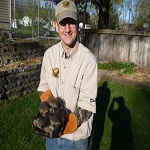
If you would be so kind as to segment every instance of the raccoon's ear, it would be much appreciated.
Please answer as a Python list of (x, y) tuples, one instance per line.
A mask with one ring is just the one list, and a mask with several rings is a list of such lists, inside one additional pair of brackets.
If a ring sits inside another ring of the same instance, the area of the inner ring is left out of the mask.
[(36, 119), (37, 119), (42, 116), (41, 115), (39, 112), (37, 114), (33, 114), (33, 118)]

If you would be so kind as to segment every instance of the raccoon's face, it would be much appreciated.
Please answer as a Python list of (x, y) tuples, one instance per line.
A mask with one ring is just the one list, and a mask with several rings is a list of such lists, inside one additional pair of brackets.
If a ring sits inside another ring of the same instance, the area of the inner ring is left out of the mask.
[(41, 116), (45, 117), (49, 112), (49, 106), (48, 102), (42, 102), (40, 105), (39, 110), (39, 114), (40, 112)]
[(50, 99), (48, 103), (49, 103), (49, 110), (51, 114), (53, 114), (60, 110), (62, 106), (61, 106), (60, 102), (56, 99)]
[(33, 124), (35, 124), (33, 125), (39, 128), (43, 128), (49, 124), (49, 118), (43, 117), (41, 117), (35, 120), (34, 120)]

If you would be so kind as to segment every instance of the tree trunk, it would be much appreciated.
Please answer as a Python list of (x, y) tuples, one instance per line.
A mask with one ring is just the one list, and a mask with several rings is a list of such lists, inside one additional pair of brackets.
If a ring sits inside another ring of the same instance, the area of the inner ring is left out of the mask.
[(98, 29), (108, 29), (109, 21), (109, 14), (110, 0), (106, 0), (102, 2), (101, 0), (100, 0), (99, 7), (99, 18), (98, 25)]
[(84, 14), (83, 27), (81, 30), (81, 43), (84, 43), (85, 35), (84, 34), (85, 28), (84, 30), (86, 18), (86, 13), (88, 0), (85, 1)]

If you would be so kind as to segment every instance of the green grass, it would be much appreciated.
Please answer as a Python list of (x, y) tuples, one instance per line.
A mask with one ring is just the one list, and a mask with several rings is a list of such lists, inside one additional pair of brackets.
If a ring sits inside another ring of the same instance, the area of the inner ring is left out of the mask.
[(98, 64), (98, 68), (102, 70), (117, 70), (124, 69), (124, 73), (126, 74), (130, 74), (134, 73), (134, 68), (136, 65), (132, 62), (123, 62), (111, 61), (113, 62), (101, 63)]
[[(98, 97), (97, 102), (98, 116), (94, 124), (94, 125), (96, 129), (96, 125), (98, 125), (98, 129), (94, 132), (92, 136), (93, 140), (91, 140), (91, 148), (93, 145), (93, 150), (97, 150), (97, 145), (100, 145), (101, 149), (102, 150), (109, 150), (110, 145), (112, 138), (112, 125), (116, 126), (112, 123), (108, 117), (108, 110), (111, 103), (114, 97), (123, 97), (124, 101), (125, 101), (125, 105), (130, 112), (131, 116), (131, 122), (130, 127), (132, 134), (133, 143), (135, 150), (149, 150), (150, 148), (149, 140), (150, 138), (150, 116), (149, 118), (150, 110), (150, 90), (148, 89), (140, 89), (135, 87), (122, 85), (123, 84), (118, 84), (110, 82), (109, 81), (107, 88), (101, 84), (100, 84)], [(122, 141), (121, 136), (127, 136), (130, 140), (131, 138), (131, 134), (127, 134), (129, 130), (127, 132), (126, 129), (127, 128), (125, 125), (125, 129), (123, 134), (120, 130), (116, 129), (115, 136), (118, 136)], [(115, 144), (121, 148), (117, 149), (123, 150), (126, 149), (125, 146), (126, 144), (124, 139), (124, 145), (119, 145), (119, 143)], [(120, 116), (118, 120), (118, 122), (123, 120), (120, 119), (124, 118), (124, 116)], [(106, 113), (105, 109), (108, 101), (109, 101)], [(114, 123), (117, 122), (117, 118), (115, 115)], [(117, 106), (118, 106), (115, 102), (115, 110)], [(117, 126), (117, 128), (121, 128), (123, 126)], [(110, 99), (109, 96), (109, 89), (110, 91)], [(118, 150), (115, 148), (111, 150)]]
[(28, 34), (32, 35), (32, 27), (30, 26), (22, 26), (21, 28), (15, 29), (15, 33), (20, 34)]
[[(149, 138), (150, 140), (150, 116), (149, 118), (150, 110), (150, 90), (146, 89), (140, 89), (135, 87), (109, 82), (107, 84), (99, 83), (99, 92), (97, 102), (97, 109), (98, 111), (97, 116), (99, 117), (94, 123), (94, 128), (92, 129), (98, 128), (93, 133), (91, 138), (90, 149), (96, 150), (97, 145), (100, 145), (101, 150), (109, 150), (111, 142), (112, 136), (112, 123), (108, 117), (108, 110), (110, 105), (114, 97), (118, 97), (122, 96), (125, 102), (126, 108), (130, 111), (131, 117), (131, 121), (130, 128), (132, 132), (132, 137), (135, 150), (150, 150)], [(33, 119), (33, 114), (37, 112), (40, 102), (39, 97), (37, 92), (34, 93), (6, 102), (0, 107), (0, 149), (3, 150), (45, 150), (45, 138), (37, 134), (33, 131), (31, 126)], [(115, 132), (118, 137), (122, 134), (120, 132)], [(124, 135), (128, 135), (131, 140), (130, 134), (125, 134), (128, 132), (124, 132)], [(119, 108), (115, 103), (115, 109)], [(107, 111), (105, 112), (105, 108), (107, 108)], [(108, 96), (110, 91), (110, 97)], [(108, 102), (108, 109), (107, 106), (107, 101)], [(120, 145), (122, 146), (122, 150), (124, 145)]]
[(44, 150), (45, 143), (45, 139), (42, 137), (36, 134), (32, 129), (33, 114), (36, 113), (39, 106), (39, 103), (40, 101), (37, 93), (36, 92), (31, 94), (23, 96), (22, 98), (15, 99), (8, 102), (5, 102), (0, 108), (0, 150)]

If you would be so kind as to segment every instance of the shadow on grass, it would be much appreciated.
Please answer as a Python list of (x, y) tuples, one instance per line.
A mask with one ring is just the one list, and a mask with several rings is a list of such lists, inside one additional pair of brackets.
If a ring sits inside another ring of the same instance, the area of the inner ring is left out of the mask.
[(105, 81), (102, 86), (101, 85), (98, 89), (98, 92), (96, 101), (96, 105), (97, 109), (95, 115), (94, 114), (93, 126), (93, 130), (90, 138), (89, 139), (89, 145), (91, 142), (91, 150), (99, 150), (101, 140), (103, 135), (104, 129), (105, 117), (105, 113), (106, 115), (108, 105), (110, 101), (110, 97), (111, 93), (110, 89), (106, 86), (109, 84)]
[[(102, 86), (101, 85), (98, 89), (98, 92), (96, 104), (97, 110), (95, 115), (94, 116), (93, 124), (93, 128), (91, 136), (89, 138), (89, 144), (90, 150), (100, 150), (101, 145), (101, 141), (104, 133), (104, 129), (105, 121), (107, 110), (108, 109), (108, 117), (111, 120), (112, 124), (111, 137), (110, 150), (134, 150), (132, 133), (131, 128), (131, 116), (130, 111), (126, 106), (124, 100), (124, 98), (120, 96), (121, 97), (113, 98), (113, 99), (109, 107), (109, 109), (108, 106), (109, 102), (110, 104), (110, 99), (111, 93), (110, 89), (108, 87), (108, 83), (105, 81)], [(118, 107), (116, 109), (115, 105), (116, 106)]]
[[(131, 126), (131, 115), (130, 110), (126, 107), (124, 98), (121, 96), (116, 98), (114, 97), (110, 105), (108, 112), (108, 116), (112, 123), (111, 141), (110, 150), (134, 150), (133, 141)], [(115, 106), (115, 102), (118, 106), (117, 110), (114, 106)]]

